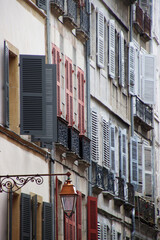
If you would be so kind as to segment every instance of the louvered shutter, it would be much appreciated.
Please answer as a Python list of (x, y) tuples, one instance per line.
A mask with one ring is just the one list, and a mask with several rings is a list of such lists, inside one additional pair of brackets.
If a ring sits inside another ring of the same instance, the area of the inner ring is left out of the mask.
[(99, 142), (98, 140), (99, 138), (98, 133), (99, 135), (98, 126), (98, 116), (96, 112), (94, 111), (92, 111), (92, 121), (91, 136), (91, 147), (92, 161), (94, 161), (98, 162), (99, 158)]
[(46, 11), (47, 5), (47, 0), (36, 0), (36, 3), (38, 7)]
[(143, 193), (143, 145), (140, 143), (138, 143), (138, 186), (137, 190), (139, 193)]
[(130, 140), (130, 162), (131, 166), (130, 164), (131, 176), (131, 181), (133, 184), (137, 184), (138, 178), (138, 142), (136, 137), (131, 137)]
[(149, 146), (144, 146), (144, 158), (145, 174), (145, 195), (150, 196), (152, 196), (152, 188), (153, 190), (152, 183), (152, 154), (151, 147)]
[(115, 228), (114, 224), (113, 226), (112, 224), (112, 240), (117, 240), (117, 234)]
[(128, 60), (129, 58), (128, 68), (128, 72), (129, 88), (129, 93), (132, 95), (136, 94), (135, 93), (135, 50), (134, 43), (130, 42), (129, 45), (129, 53)]
[(34, 195), (32, 198), (32, 238), (35, 240), (37, 239), (37, 210), (38, 204), (37, 199), (37, 195)]
[(81, 135), (85, 134), (84, 133), (84, 72), (80, 69), (78, 69), (78, 75), (77, 73), (78, 83), (78, 128)]
[(110, 134), (110, 129), (109, 122), (108, 122), (104, 119), (102, 119), (103, 129), (103, 163), (105, 167), (110, 168), (110, 136), (109, 132)]
[(155, 102), (155, 57), (153, 55), (145, 54), (143, 56), (143, 101), (148, 104), (154, 104)]
[(66, 215), (64, 216), (65, 220), (64, 222), (65, 226), (65, 234), (64, 232), (65, 236), (64, 239), (66, 240), (70, 239), (75, 240), (75, 214), (73, 214), (69, 219)]
[(122, 130), (121, 128), (119, 131), (119, 141), (120, 157), (120, 165), (121, 173), (121, 177), (125, 179), (127, 178), (127, 142), (126, 133), (126, 129)]
[(6, 127), (9, 127), (9, 50), (7, 44), (6, 40), (5, 42), (4, 40), (4, 73), (5, 89), (5, 123)]
[(110, 20), (109, 23), (109, 75), (113, 80), (115, 77), (115, 22), (114, 20)]
[(124, 58), (124, 35), (122, 31), (120, 32), (119, 43), (119, 83), (123, 88), (125, 84), (125, 73)]
[(103, 240), (107, 240), (107, 225), (104, 224), (103, 227)]
[(31, 202), (30, 195), (24, 194), (22, 192), (21, 197), (20, 214), (20, 232), (21, 240), (30, 240), (31, 238)]
[(78, 191), (77, 190), (78, 198), (77, 196), (76, 209), (76, 226), (77, 240), (82, 240), (82, 193)]
[(8, 203), (7, 207), (8, 215), (8, 233), (9, 237), (8, 240), (12, 240), (12, 217), (13, 219), (12, 215), (13, 217), (12, 213), (13, 215), (12, 210), (13, 204), (12, 203), (13, 199), (13, 195), (12, 191), (9, 191), (8, 194)]
[(110, 154), (111, 162), (110, 160), (111, 164), (111, 168), (114, 172), (116, 170), (115, 167), (115, 126), (111, 125), (110, 128)]
[(88, 240), (94, 240), (92, 239), (96, 240), (98, 239), (98, 235), (97, 222), (97, 198), (95, 197), (88, 196), (88, 202), (87, 207), (88, 217), (87, 219), (88, 223), (87, 227), (88, 225)]
[(98, 240), (101, 240), (101, 225), (98, 221), (97, 225), (98, 231)]
[(101, 68), (105, 67), (104, 66), (104, 19), (103, 10), (101, 9), (99, 9), (97, 13), (97, 65)]
[(53, 240), (53, 228), (54, 224), (53, 226), (52, 215), (53, 213), (52, 212), (53, 210), (52, 203), (43, 202), (43, 209), (42, 213), (43, 217), (42, 228), (42, 240)]

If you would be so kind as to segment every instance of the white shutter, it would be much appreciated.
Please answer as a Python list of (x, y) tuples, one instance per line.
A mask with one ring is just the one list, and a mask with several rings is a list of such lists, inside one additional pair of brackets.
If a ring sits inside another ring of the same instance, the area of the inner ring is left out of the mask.
[(98, 227), (97, 225), (98, 231), (98, 240), (101, 240), (101, 225), (98, 221)]
[(109, 121), (108, 123), (105, 119), (101, 120), (104, 122), (102, 122), (103, 126), (103, 163), (105, 167), (110, 168), (110, 136), (109, 132), (110, 134), (109, 127)]
[(131, 183), (136, 184), (137, 184), (138, 178), (138, 142), (136, 137), (131, 137), (130, 140), (130, 162), (131, 178)]
[(135, 50), (134, 43), (130, 42), (129, 45), (129, 58), (128, 71), (129, 77), (128, 75), (129, 83), (129, 93), (132, 95), (136, 94), (135, 93)]
[(116, 226), (112, 225), (112, 240), (117, 240), (117, 236), (116, 232), (115, 227)]
[(114, 20), (110, 20), (109, 23), (109, 75), (113, 80), (115, 76), (115, 22)]
[(125, 70), (124, 65), (124, 35), (122, 31), (120, 32), (119, 45), (119, 83), (123, 88), (125, 83), (124, 81), (125, 81), (124, 75), (125, 77), (124, 72), (124, 68)]
[(104, 224), (103, 227), (103, 240), (107, 240), (107, 225)]
[(137, 190), (139, 193), (143, 193), (143, 146), (140, 142), (138, 145), (138, 186)]
[(116, 170), (115, 167), (115, 126), (111, 125), (110, 128), (110, 158), (111, 168), (114, 172)]
[(122, 162), (121, 160), (122, 165), (121, 170), (122, 168), (122, 177), (126, 179), (127, 175), (127, 140), (126, 135), (126, 131), (125, 128), (122, 132)]
[(144, 158), (145, 174), (145, 195), (150, 196), (152, 196), (152, 154), (151, 147), (149, 146), (144, 146)]
[(92, 129), (91, 134), (92, 134), (91, 137), (91, 144), (92, 150), (91, 148), (92, 156), (92, 160), (98, 162), (99, 158), (99, 148), (98, 133), (99, 132), (98, 129), (98, 116), (96, 112), (94, 111), (92, 111), (92, 127), (91, 131)]
[(143, 57), (143, 101), (148, 104), (154, 104), (155, 102), (155, 56), (148, 54), (144, 54)]
[(97, 15), (97, 65), (101, 68), (105, 67), (104, 66), (104, 19), (103, 10), (99, 9), (101, 10), (98, 10)]
[(143, 98), (142, 94), (143, 96), (142, 90), (143, 84), (142, 80), (143, 82), (143, 77), (142, 70), (143, 72), (142, 68), (143, 70), (142, 64), (143, 66), (143, 59), (142, 61), (143, 55), (143, 53), (141, 52), (139, 52), (139, 72), (138, 87), (138, 94), (141, 99)]

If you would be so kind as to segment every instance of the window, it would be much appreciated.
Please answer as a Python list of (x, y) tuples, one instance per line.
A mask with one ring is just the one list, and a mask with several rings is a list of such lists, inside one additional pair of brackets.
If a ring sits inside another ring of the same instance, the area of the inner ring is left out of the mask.
[(79, 67), (77, 76), (78, 80), (78, 128), (81, 135), (85, 134), (84, 133), (84, 73)]

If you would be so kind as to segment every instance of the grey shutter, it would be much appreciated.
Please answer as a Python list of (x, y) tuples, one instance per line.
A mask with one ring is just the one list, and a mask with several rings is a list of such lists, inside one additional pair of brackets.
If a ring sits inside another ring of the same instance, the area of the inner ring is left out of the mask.
[(113, 80), (115, 77), (115, 22), (114, 20), (110, 20), (109, 23), (109, 75)]
[(5, 84), (4, 82), (5, 86), (5, 123), (6, 127), (9, 127), (9, 50), (7, 44), (6, 40), (5, 42), (4, 40), (4, 78)]
[(46, 78), (45, 84), (46, 84), (45, 88), (46, 92), (45, 91), (46, 97), (45, 95), (46, 104), (45, 102), (46, 113), (45, 120), (46, 126), (46, 130), (44, 135), (38, 136), (38, 134), (36, 134), (36, 136), (31, 139), (34, 141), (40, 141), (46, 144), (51, 144), (54, 140), (56, 143), (57, 139), (57, 86), (56, 69), (56, 65), (54, 64), (46, 64), (45, 67), (45, 80)]
[(152, 55), (148, 54), (144, 54), (143, 57), (143, 101), (148, 104), (154, 104), (155, 102), (155, 57)]
[(137, 184), (138, 178), (138, 145), (137, 138), (135, 137), (131, 137), (130, 140), (130, 162), (131, 178), (131, 183), (136, 184)]
[(38, 134), (39, 135), (43, 135), (45, 132), (45, 115), (46, 117), (45, 105), (45, 56), (22, 55), (20, 57), (20, 132), (21, 134), (34, 135)]
[(92, 111), (92, 131), (91, 135), (92, 133), (91, 140), (91, 146), (92, 156), (92, 160), (98, 162), (99, 158), (99, 143), (98, 138), (99, 140), (98, 132), (99, 134), (98, 127), (98, 116), (96, 112), (94, 111)]
[(100, 10), (98, 10), (97, 15), (97, 65), (101, 68), (105, 67), (104, 66), (104, 17), (103, 12), (100, 8)]
[(53, 240), (53, 227), (52, 214), (53, 208), (52, 210), (52, 205), (53, 204), (49, 203), (44, 202), (43, 205), (43, 216), (42, 231), (42, 240)]
[(123, 87), (124, 87), (125, 81), (125, 74), (124, 59), (124, 35), (122, 31), (120, 32), (119, 45), (119, 84)]
[(107, 240), (107, 225), (104, 224), (103, 227), (103, 240)]
[(152, 188), (153, 190), (152, 183), (152, 154), (151, 147), (149, 146), (144, 146), (144, 158), (145, 174), (145, 195), (150, 196), (152, 196)]
[(100, 225), (99, 221), (97, 225), (99, 226), (97, 226), (98, 232), (98, 240), (101, 240), (101, 223)]
[(32, 238), (35, 240), (37, 239), (37, 210), (38, 204), (37, 199), (37, 195), (34, 195), (32, 198)]
[(110, 160), (111, 164), (111, 168), (114, 172), (116, 170), (115, 167), (115, 126), (111, 125), (110, 128), (110, 154), (111, 162)]
[(116, 226), (112, 225), (112, 240), (117, 240), (117, 236), (116, 232), (115, 227)]
[(30, 240), (31, 238), (31, 202), (30, 195), (29, 195), (22, 193), (21, 196), (21, 200), (20, 217), (20, 239), (23, 240)]
[(103, 126), (103, 165), (108, 168), (110, 168), (110, 136), (109, 132), (110, 134), (110, 130), (109, 121), (108, 123), (105, 119), (101, 120), (104, 122), (102, 122)]
[(135, 50), (134, 43), (130, 42), (129, 45), (129, 56), (128, 60), (129, 59), (128, 72), (129, 76), (128, 74), (129, 88), (129, 93), (132, 95), (136, 94), (135, 93)]
[(38, 7), (46, 11), (47, 5), (47, 1), (49, 0), (36, 0), (36, 3)]
[(121, 161), (120, 160), (121, 167), (120, 165), (121, 169), (121, 177), (125, 179), (126, 179), (127, 175), (127, 143), (126, 134), (126, 130), (124, 129), (125, 130), (120, 130), (120, 155)]
[(13, 199), (13, 195), (12, 190), (8, 192), (8, 207), (7, 205), (8, 209), (7, 208), (8, 212), (8, 240), (12, 240), (12, 208), (13, 204), (12, 203)]
[(139, 193), (143, 193), (143, 145), (140, 143), (138, 143), (138, 186), (137, 190)]

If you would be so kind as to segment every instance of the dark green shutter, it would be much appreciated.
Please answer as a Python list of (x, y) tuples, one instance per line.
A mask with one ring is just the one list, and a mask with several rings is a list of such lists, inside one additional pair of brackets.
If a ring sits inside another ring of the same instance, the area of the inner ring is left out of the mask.
[(31, 135), (37, 135), (35, 134), (41, 135), (45, 133), (45, 114), (46, 116), (45, 107), (45, 56), (22, 55), (20, 57), (20, 108), (20, 133), (26, 135), (24, 134)]
[(9, 240), (12, 240), (12, 207), (13, 195), (11, 190), (8, 194), (8, 230), (9, 234), (8, 232), (9, 238)]
[(43, 236), (42, 240), (53, 240), (53, 229), (54, 225), (53, 227), (52, 214), (52, 205), (53, 204), (49, 203), (44, 202), (43, 205), (43, 227), (42, 225), (43, 232)]
[(32, 198), (32, 238), (35, 240), (37, 239), (37, 210), (38, 204), (37, 199), (37, 195), (34, 195)]
[(6, 127), (9, 127), (9, 50), (7, 44), (6, 40), (5, 42), (4, 40), (4, 76), (5, 92), (5, 123)]
[(47, 0), (36, 0), (36, 3), (38, 7), (46, 11), (47, 4)]
[(20, 239), (23, 240), (30, 240), (31, 238), (31, 202), (30, 195), (25, 194), (21, 194), (21, 201), (20, 222), (20, 236), (21, 234)]

